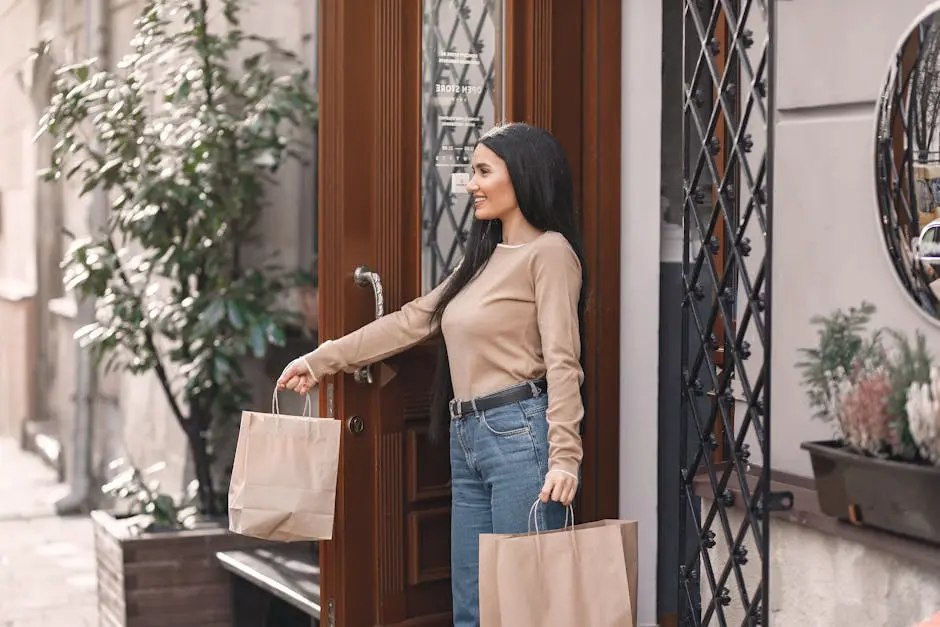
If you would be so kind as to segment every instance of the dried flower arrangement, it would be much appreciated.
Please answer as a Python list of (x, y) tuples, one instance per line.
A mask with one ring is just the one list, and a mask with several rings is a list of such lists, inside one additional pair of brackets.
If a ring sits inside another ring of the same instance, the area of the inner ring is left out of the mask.
[(817, 347), (801, 349), (805, 359), (795, 365), (802, 370), (802, 379), (815, 417), (836, 424), (836, 437), (847, 448), (856, 453), (900, 461), (940, 465), (940, 367), (934, 366), (932, 357), (927, 350), (925, 337), (918, 331), (913, 343), (903, 334), (891, 329), (877, 329), (869, 334), (867, 327), (875, 311), (874, 305), (864, 301), (859, 307), (851, 307), (846, 311), (838, 310), (827, 316), (816, 316), (810, 321), (820, 326)]

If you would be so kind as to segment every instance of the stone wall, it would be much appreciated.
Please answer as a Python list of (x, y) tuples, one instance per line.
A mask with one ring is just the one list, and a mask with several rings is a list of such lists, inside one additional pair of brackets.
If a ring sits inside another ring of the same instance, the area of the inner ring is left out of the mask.
[[(929, 569), (899, 558), (893, 554), (796, 524), (774, 519), (771, 523), (770, 554), (770, 627), (911, 627), (937, 612), (940, 607), (940, 569)], [(745, 588), (752, 594), (760, 579), (761, 561), (751, 535), (743, 545), (747, 549), (748, 561), (741, 567)], [(733, 574), (725, 585), (735, 591), (731, 594), (732, 604), (722, 609), (728, 625), (743, 625), (744, 613), (737, 587), (738, 583)], [(719, 568), (723, 567), (728, 557), (728, 546), (715, 519), (716, 546), (708, 552)], [(738, 509), (728, 510), (729, 525), (735, 534), (742, 527), (743, 519)], [(708, 586), (703, 586), (702, 603), (706, 608), (709, 601)], [(702, 499), (702, 514), (706, 515), (713, 502)]]

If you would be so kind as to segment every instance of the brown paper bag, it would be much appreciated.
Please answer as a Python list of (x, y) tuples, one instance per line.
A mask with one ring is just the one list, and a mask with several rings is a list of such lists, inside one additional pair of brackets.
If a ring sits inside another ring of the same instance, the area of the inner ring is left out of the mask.
[(233, 533), (269, 540), (286, 542), (331, 539), (333, 532), (341, 427), (340, 421), (309, 416), (310, 400), (309, 395), (302, 416), (280, 415), (275, 390), (271, 414), (243, 411), (229, 491), (229, 528)]
[(576, 625), (580, 627), (635, 627), (637, 616), (637, 562), (638, 522), (625, 520), (604, 520), (567, 527), (557, 531), (516, 534), (484, 534), (480, 536), (479, 579), (481, 627), (557, 627)]

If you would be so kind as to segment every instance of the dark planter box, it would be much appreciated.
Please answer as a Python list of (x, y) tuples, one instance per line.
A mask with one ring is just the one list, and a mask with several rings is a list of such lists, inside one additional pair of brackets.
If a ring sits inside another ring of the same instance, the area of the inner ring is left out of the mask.
[(125, 524), (107, 512), (98, 510), (91, 513), (95, 536), (99, 623), (103, 627), (164, 627), (171, 626), (228, 627), (232, 624), (230, 586), (230, 578), (215, 558), (215, 552), (266, 546), (271, 543), (231, 533), (221, 525), (205, 529), (148, 533), (135, 535), (129, 533)]
[(820, 507), (824, 514), (859, 525), (873, 527), (933, 543), (940, 544), (940, 474), (940, 468), (862, 456), (845, 450), (839, 441), (803, 442), (801, 447), (810, 453)]

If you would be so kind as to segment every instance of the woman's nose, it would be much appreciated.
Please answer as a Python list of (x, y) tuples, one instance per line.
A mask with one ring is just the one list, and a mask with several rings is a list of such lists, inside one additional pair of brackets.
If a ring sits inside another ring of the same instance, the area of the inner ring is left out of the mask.
[(474, 179), (470, 179), (465, 186), (468, 193), (472, 194), (473, 193), (478, 189), (478, 185), (472, 180)]

